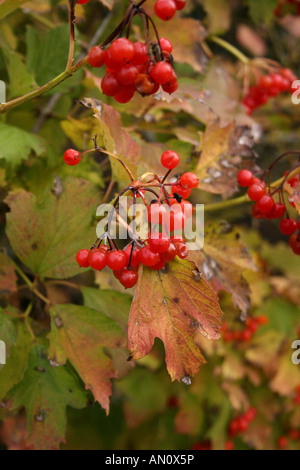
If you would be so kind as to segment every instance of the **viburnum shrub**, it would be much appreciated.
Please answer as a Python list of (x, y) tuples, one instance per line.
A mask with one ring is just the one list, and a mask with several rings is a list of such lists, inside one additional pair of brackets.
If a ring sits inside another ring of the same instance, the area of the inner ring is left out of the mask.
[[(175, 231), (183, 229), (187, 220), (193, 216), (193, 206), (180, 194), (177, 189), (190, 190), (198, 186), (199, 182), (198, 176), (191, 172), (183, 173), (176, 182), (168, 183), (167, 179), (172, 171), (180, 162), (180, 156), (175, 152), (170, 150), (164, 152), (161, 157), (162, 166), (168, 170), (164, 177), (160, 177), (154, 173), (149, 173), (135, 180), (126, 165), (117, 157), (112, 154), (110, 155), (124, 165), (132, 183), (118, 195), (113, 206), (113, 210), (118, 208), (120, 197), (130, 193), (133, 197), (133, 206), (136, 206), (137, 196), (141, 198), (146, 209), (148, 222), (147, 238), (134, 237), (123, 249), (119, 248), (115, 240), (111, 237), (109, 223), (104, 234), (97, 239), (90, 250), (82, 249), (76, 254), (76, 259), (80, 267), (91, 267), (99, 272), (107, 266), (112, 270), (114, 275), (125, 288), (131, 288), (137, 283), (139, 265), (142, 264), (154, 270), (160, 270), (164, 268), (167, 262), (174, 260), (176, 256), (184, 260), (188, 255), (189, 251), (183, 237), (176, 235)], [(67, 149), (64, 155), (64, 160), (68, 165), (73, 166), (78, 163), (83, 156), (90, 152), (89, 150), (81, 154), (73, 149)], [(95, 139), (95, 150), (104, 153), (109, 153), (98, 147)], [(152, 200), (148, 201), (146, 197), (146, 193), (150, 193)], [(159, 195), (154, 191), (158, 189)]]

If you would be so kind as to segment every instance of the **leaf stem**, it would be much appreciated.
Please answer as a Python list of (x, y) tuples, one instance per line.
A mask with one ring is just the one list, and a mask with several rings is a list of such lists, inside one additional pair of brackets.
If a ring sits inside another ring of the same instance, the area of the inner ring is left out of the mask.
[(221, 46), (221, 47), (229, 52), (238, 59), (244, 64), (249, 66), (250, 60), (250, 59), (238, 49), (234, 46), (218, 36), (212, 35), (207, 38), (207, 40), (209, 40)]

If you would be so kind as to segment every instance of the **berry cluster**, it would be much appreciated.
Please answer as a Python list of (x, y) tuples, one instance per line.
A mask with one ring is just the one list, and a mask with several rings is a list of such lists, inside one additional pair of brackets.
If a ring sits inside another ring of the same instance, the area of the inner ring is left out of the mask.
[(278, 96), (280, 93), (291, 92), (293, 93), (296, 90), (292, 87), (293, 83), (297, 78), (291, 70), (284, 68), (275, 73), (272, 73), (264, 75), (260, 78), (258, 83), (250, 88), (247, 94), (243, 98), (242, 102), (246, 109), (248, 115), (251, 115), (254, 110), (260, 107), (268, 102), (270, 98)]
[[(95, 243), (90, 250), (86, 249), (80, 250), (77, 254), (76, 259), (80, 267), (90, 267), (99, 271), (107, 267), (111, 269), (116, 277), (125, 288), (130, 288), (134, 286), (139, 278), (137, 272), (140, 264), (155, 270), (161, 270), (168, 261), (172, 261), (177, 256), (182, 259), (186, 258), (188, 254), (188, 249), (184, 238), (175, 232), (182, 231), (188, 219), (192, 219), (193, 211), (193, 205), (185, 199), (190, 195), (192, 189), (197, 187), (199, 183), (198, 177), (194, 173), (186, 172), (174, 183), (166, 183), (167, 178), (171, 172), (180, 162), (179, 154), (170, 150), (164, 152), (161, 157), (161, 165), (168, 170), (162, 179), (155, 174), (146, 173), (152, 177), (151, 181), (142, 183), (143, 177), (136, 181), (132, 180), (132, 184), (123, 190), (116, 199), (114, 209), (118, 205), (120, 197), (128, 191), (134, 198), (133, 204), (135, 205), (137, 197), (141, 198), (146, 208), (146, 213), (148, 232), (148, 236), (143, 240), (135, 236), (123, 250), (119, 249), (107, 230)], [(79, 163), (83, 155), (73, 149), (68, 149), (64, 155), (64, 161), (69, 165), (73, 166)], [(149, 203), (145, 197), (146, 192), (153, 194), (157, 197)], [(95, 150), (108, 153), (96, 146)], [(159, 195), (155, 192), (157, 188), (161, 189)]]
[[(248, 187), (248, 195), (251, 200), (255, 202), (252, 208), (252, 214), (255, 219), (282, 219), (280, 222), (280, 229), (283, 234), (290, 237), (289, 244), (296, 255), (300, 255), (300, 221), (290, 217), (286, 208), (283, 196), (283, 184), (279, 185), (275, 190), (271, 190), (271, 186), (267, 187), (264, 181), (254, 176), (252, 172), (246, 169), (242, 169), (238, 174), (238, 183), (244, 188)], [(299, 175), (290, 178), (288, 178), (290, 171), (285, 174), (284, 183), (286, 179), (292, 188), (299, 185)], [(276, 203), (274, 197), (277, 193), (280, 197)], [(290, 201), (290, 206), (295, 207), (294, 203)], [(285, 218), (282, 217), (286, 214)]]
[(172, 19), (177, 11), (183, 10), (186, 5), (186, 0), (157, 0), (155, 6), (155, 12), (158, 18), (159, 18), (164, 21), (167, 21)]
[(168, 39), (162, 38), (157, 42), (150, 44), (149, 50), (143, 42), (132, 42), (128, 39), (124, 38), (118, 38), (105, 50), (98, 46), (93, 47), (90, 51), (88, 57), (88, 63), (93, 67), (99, 67), (106, 66), (106, 74), (101, 82), (102, 92), (108, 96), (114, 97), (117, 102), (122, 103), (126, 103), (130, 101), (136, 91), (143, 96), (155, 94), (161, 86), (164, 91), (170, 94), (174, 93), (178, 87), (178, 83), (176, 75), (172, 65), (172, 44)]
[(263, 315), (253, 318), (248, 318), (246, 321), (245, 328), (241, 330), (229, 330), (227, 323), (223, 322), (222, 330), (223, 332), (223, 340), (226, 342), (247, 342), (251, 340), (252, 336), (256, 333), (260, 326), (265, 325), (269, 322), (268, 317)]
[(274, 11), (274, 15), (279, 18), (283, 17), (287, 14), (300, 15), (300, 1), (298, 0), (279, 0), (278, 4)]
[(248, 428), (251, 422), (255, 419), (257, 412), (255, 408), (251, 407), (243, 414), (232, 420), (229, 425), (229, 436), (232, 438), (236, 436), (238, 434), (245, 432)]

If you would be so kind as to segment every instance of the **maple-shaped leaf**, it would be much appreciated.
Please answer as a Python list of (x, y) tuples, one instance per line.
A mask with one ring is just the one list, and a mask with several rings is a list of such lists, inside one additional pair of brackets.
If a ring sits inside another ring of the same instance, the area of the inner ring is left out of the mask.
[(239, 307), (242, 312), (246, 313), (250, 306), (250, 288), (247, 281), (244, 276), (245, 272), (251, 270), (253, 271), (257, 269), (252, 258), (243, 242), (241, 240), (238, 232), (226, 223), (221, 223), (216, 225), (210, 225), (205, 231), (203, 248), (199, 250), (190, 251), (188, 259), (194, 262), (199, 270), (204, 273), (207, 280), (211, 282), (213, 287), (216, 291), (224, 289), (232, 295), (233, 303)]
[[(113, 108), (113, 107), (93, 98), (87, 98), (80, 102), (85, 106), (92, 109), (97, 120), (101, 131), (101, 135), (105, 149), (110, 152), (116, 154), (121, 157), (132, 172), (137, 178), (136, 168), (141, 156), (141, 150), (136, 140), (131, 136), (127, 130), (122, 127), (122, 121), (121, 114)], [(130, 182), (128, 175), (124, 168), (117, 160), (109, 156), (112, 169), (113, 179), (123, 185), (127, 186)]]
[(156, 337), (162, 340), (165, 348), (167, 368), (172, 379), (189, 383), (190, 377), (195, 375), (202, 364), (206, 362), (195, 340), (196, 333), (200, 332), (209, 339), (218, 339), (222, 313), (218, 301), (218, 297), (205, 281), (197, 276), (195, 264), (188, 261), (177, 260), (172, 262), (163, 270), (156, 272), (146, 268), (141, 270), (130, 314), (129, 325), (129, 340), (128, 346), (131, 359), (138, 359), (143, 357), (151, 351)]
[(50, 363), (47, 357), (47, 352), (46, 348), (40, 345), (34, 345), (30, 352), (28, 366), (23, 379), (11, 392), (10, 410), (15, 410), (25, 407), (27, 415), (28, 431), (28, 444), (33, 446), (35, 450), (55, 450), (59, 449), (60, 443), (65, 441), (66, 413), (66, 407), (69, 406), (80, 409), (85, 407), (87, 400), (84, 391), (80, 388), (76, 378), (63, 367), (51, 367)]
[(126, 343), (126, 339), (120, 328), (115, 321), (108, 317), (104, 314), (86, 307), (71, 305), (57, 305), (51, 308), (52, 330), (49, 336), (50, 342), (49, 357), (56, 362), (60, 364), (65, 364), (68, 359), (81, 377), (85, 384), (87, 389), (91, 390), (95, 398), (108, 413), (109, 410), (109, 398), (111, 394), (111, 379), (116, 376), (111, 358), (105, 353), (104, 348), (119, 348), (124, 347)]
[(207, 126), (205, 131), (202, 136), (201, 149), (201, 154), (195, 171), (200, 179), (199, 188), (212, 193), (227, 196), (231, 195), (238, 189), (237, 180), (237, 175), (242, 165), (251, 168), (254, 166), (255, 153), (253, 149), (253, 139), (250, 128), (246, 126), (238, 126), (233, 122), (223, 127), (220, 126), (220, 118), (210, 112), (207, 121)]
[(11, 209), (7, 216), (7, 225), (6, 232), (13, 249), (22, 262), (36, 274), (42, 277), (65, 278), (78, 274), (80, 270), (75, 258), (78, 251), (83, 248), (89, 248), (92, 240), (96, 238), (95, 228), (91, 226), (92, 216), (96, 212), (97, 194), (94, 186), (85, 180), (70, 178), (63, 183), (63, 189), (61, 194), (50, 191), (46, 193), (42, 201), (38, 201), (33, 194), (22, 190), (14, 191), (8, 195), (6, 202)]
[(17, 287), (17, 277), (14, 266), (9, 257), (0, 251), (0, 291), (1, 295), (16, 291)]

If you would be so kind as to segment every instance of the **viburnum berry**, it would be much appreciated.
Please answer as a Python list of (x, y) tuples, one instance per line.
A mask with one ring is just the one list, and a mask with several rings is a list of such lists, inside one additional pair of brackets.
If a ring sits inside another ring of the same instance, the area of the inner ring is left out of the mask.
[(186, 172), (185, 174), (184, 172), (180, 178), (180, 183), (182, 187), (186, 189), (188, 188), (190, 189), (197, 188), (199, 184), (199, 179), (197, 175), (191, 172)]
[(257, 203), (257, 209), (264, 214), (266, 214), (270, 212), (272, 210), (275, 203), (273, 198), (272, 197), (268, 195), (264, 195)]
[(63, 160), (64, 158), (65, 163), (71, 166), (74, 166), (80, 163), (81, 159), (80, 153), (77, 151), (73, 149), (68, 149), (64, 154)]
[(106, 253), (103, 249), (99, 248), (101, 249), (95, 249), (90, 251), (89, 258), (89, 265), (94, 269), (99, 271), (105, 268), (107, 264), (107, 260)]
[(127, 258), (126, 254), (122, 251), (118, 250), (114, 251), (111, 251), (107, 253), (107, 265), (110, 269), (115, 270), (121, 270), (126, 267), (127, 262)]
[(165, 262), (172, 261), (173, 261), (177, 254), (177, 250), (175, 245), (173, 244), (175, 243), (170, 242), (170, 244), (168, 248), (165, 252), (161, 253), (161, 259), (165, 261)]
[(159, 84), (156, 84), (148, 74), (144, 73), (139, 73), (135, 81), (135, 87), (138, 92), (143, 96), (153, 94), (157, 92), (159, 88)]
[(167, 52), (171, 54), (173, 49), (173, 47), (172, 42), (165, 38), (160, 38), (160, 44), (162, 51), (163, 51)]
[(150, 269), (158, 271), (159, 270), (163, 269), (165, 267), (166, 261), (161, 257), (160, 256), (160, 260), (156, 265), (152, 266), (148, 266), (150, 267)]
[(138, 275), (134, 270), (125, 268), (120, 272), (120, 274), (118, 278), (120, 282), (126, 289), (134, 287), (134, 286), (137, 282), (138, 278)]
[(127, 103), (133, 98), (135, 90), (134, 88), (127, 88), (123, 89), (113, 97), (118, 102), (123, 104)]
[(153, 266), (159, 263), (160, 261), (160, 257), (158, 253), (154, 253), (149, 245), (147, 245), (142, 248), (139, 253), (139, 259), (142, 264), (146, 266)]
[(117, 79), (119, 83), (125, 86), (129, 85), (133, 85), (135, 82), (138, 74), (138, 70), (136, 66), (132, 65), (126, 65), (120, 69), (117, 75)]
[(174, 78), (174, 73), (173, 69), (171, 65), (165, 61), (161, 61), (156, 64), (150, 71), (150, 75), (155, 82), (162, 85), (170, 81)]
[(111, 45), (109, 49), (110, 51), (110, 55), (112, 59), (113, 60), (119, 63), (125, 63), (129, 61), (134, 57), (135, 51), (133, 44), (129, 39), (123, 38), (117, 38)]
[(151, 249), (154, 253), (162, 253), (167, 251), (170, 245), (170, 241), (169, 237), (161, 233), (158, 233), (158, 232), (153, 234), (149, 240), (149, 244)]
[(165, 204), (157, 203), (153, 203), (148, 207), (147, 211), (147, 215), (148, 221), (154, 224), (162, 224), (163, 220), (167, 221), (168, 219), (169, 210), (167, 206)]
[(194, 211), (194, 207), (193, 206), (189, 201), (183, 200), (182, 201), (180, 204), (183, 213), (186, 219), (188, 219), (192, 217)]
[(174, 79), (162, 85), (162, 89), (167, 93), (172, 94), (178, 89), (179, 84), (177, 79)]
[(78, 252), (76, 256), (76, 260), (78, 263), (80, 267), (85, 267), (85, 268), (89, 267), (89, 257), (90, 251), (86, 249), (83, 249)]
[(246, 169), (242, 169), (244, 170), (239, 171), (238, 176), (238, 183), (243, 187), (247, 187), (251, 185), (253, 181), (253, 175), (251, 171)]
[(272, 208), (272, 213), (274, 217), (274, 218), (278, 219), (282, 217), (283, 217), (284, 213), (285, 213), (286, 209), (284, 204), (276, 203), (275, 202), (273, 209)]
[(175, 246), (177, 251), (177, 255), (180, 259), (184, 259), (188, 256), (189, 252), (189, 251), (185, 243), (176, 243)]
[(104, 65), (105, 61), (106, 52), (99, 46), (93, 46), (88, 55), (87, 60), (88, 64), (92, 66), (93, 67), (101, 67)]
[(108, 96), (114, 96), (118, 94), (121, 90), (120, 85), (117, 79), (117, 75), (114, 73), (107, 73), (109, 74), (105, 75), (101, 82), (101, 88), (104, 94)]
[(87, 3), (91, 0), (78, 0), (77, 3), (78, 4), (82, 5)]
[(296, 255), (300, 255), (300, 238), (299, 234), (295, 233), (294, 236), (293, 234), (289, 240), (289, 244), (291, 247), (293, 251)]
[(137, 249), (132, 249), (132, 247), (130, 244), (124, 251), (127, 257), (127, 263), (125, 264), (129, 265), (130, 259), (131, 257), (131, 261), (130, 266), (135, 266), (133, 267), (138, 268), (139, 263), (140, 265), (139, 254), (139, 250)]
[(163, 153), (161, 157), (161, 162), (162, 166), (170, 170), (173, 169), (179, 165), (180, 159), (179, 155), (176, 152), (169, 150)]
[(278, 447), (283, 450), (287, 448), (288, 444), (288, 439), (284, 436), (280, 436), (277, 441)]
[(280, 229), (283, 234), (289, 236), (294, 234), (297, 228), (297, 222), (292, 218), (285, 218), (281, 220), (280, 225)]
[(248, 194), (249, 198), (253, 201), (258, 201), (263, 196), (266, 194), (266, 190), (265, 189), (262, 185), (258, 184), (251, 184), (248, 189)]
[(136, 42), (133, 44), (134, 48), (134, 55), (130, 62), (133, 65), (142, 65), (148, 62), (149, 58), (147, 51), (147, 45), (141, 42)]
[(155, 5), (155, 12), (158, 17), (159, 18), (164, 21), (167, 21), (173, 18), (176, 12), (176, 5), (175, 1), (171, 0), (157, 0), (156, 4)]
[(191, 193), (191, 189), (187, 188), (188, 189), (183, 188), (181, 184), (179, 183), (172, 186), (172, 194), (179, 194), (177, 195), (182, 196), (183, 199), (187, 199), (190, 195)]
[(184, 8), (186, 5), (186, 0), (173, 0), (175, 1), (176, 9), (179, 11), (183, 9), (184, 9)]

